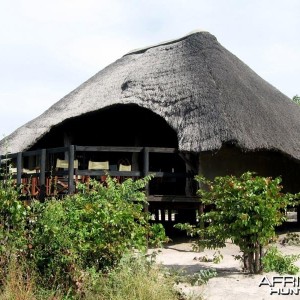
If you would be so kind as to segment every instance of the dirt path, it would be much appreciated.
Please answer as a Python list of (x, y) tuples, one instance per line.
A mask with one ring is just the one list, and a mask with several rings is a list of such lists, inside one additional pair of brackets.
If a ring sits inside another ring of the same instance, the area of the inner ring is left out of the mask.
[[(265, 275), (270, 281), (275, 276), (279, 276), (279, 274), (273, 273), (267, 273), (260, 275), (248, 275), (243, 273), (240, 262), (234, 259), (233, 255), (240, 255), (239, 248), (231, 243), (227, 243), (227, 247), (220, 250), (224, 258), (218, 265), (211, 262), (200, 262), (198, 258), (205, 255), (209, 258), (213, 258), (214, 250), (206, 250), (200, 253), (192, 251), (192, 242), (185, 240), (181, 240), (167, 245), (162, 249), (155, 249), (149, 250), (149, 252), (158, 251), (157, 262), (173, 269), (182, 269), (189, 273), (193, 273), (202, 269), (215, 268), (218, 274), (217, 277), (210, 279), (206, 285), (192, 287), (188, 285), (180, 285), (180, 288), (187, 294), (196, 296), (200, 294), (207, 300), (238, 300), (287, 299), (300, 299), (300, 289), (298, 295), (280, 295), (276, 294), (270, 295), (270, 287), (266, 285), (258, 287)], [(300, 254), (300, 246), (284, 246), (279, 243), (284, 235), (282, 234), (276, 244), (280, 251), (286, 254)], [(283, 284), (278, 284), (277, 288), (283, 288)], [(295, 264), (300, 266), (300, 260)]]

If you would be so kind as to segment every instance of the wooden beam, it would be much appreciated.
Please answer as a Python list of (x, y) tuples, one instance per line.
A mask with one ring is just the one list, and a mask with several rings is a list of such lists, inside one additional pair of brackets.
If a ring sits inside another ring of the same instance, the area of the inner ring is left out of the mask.
[[(149, 148), (147, 147), (144, 148), (143, 157), (143, 176), (147, 176), (149, 173)], [(147, 183), (145, 187), (145, 193), (146, 197), (148, 197), (150, 192), (149, 189), (149, 183)], [(149, 207), (148, 203), (145, 203), (144, 206), (144, 211), (147, 212), (149, 211)]]
[(6, 155), (2, 155), (2, 158), (17, 158), (18, 153), (10, 153)]
[(108, 146), (76, 146), (76, 150), (77, 152), (80, 151), (85, 152), (83, 151), (90, 152), (128, 152), (132, 153), (136, 152), (140, 152), (144, 149), (141, 147), (126, 147)]
[(46, 149), (42, 149), (41, 151), (40, 149), (40, 186), (45, 186), (46, 176), (45, 174), (46, 170)]
[(69, 147), (68, 156), (69, 161), (68, 176), (68, 192), (69, 194), (73, 194), (75, 192), (74, 179), (74, 167), (75, 151), (75, 147), (74, 145), (70, 145)]
[(69, 148), (67, 147), (60, 147), (56, 148), (53, 148), (47, 149), (47, 153), (51, 154), (56, 153), (62, 153), (69, 150)]
[(35, 150), (33, 151), (28, 151), (22, 152), (22, 156), (24, 157), (28, 157), (32, 156), (39, 155), (41, 150)]
[(175, 148), (171, 148), (155, 147), (148, 147), (148, 151), (151, 153), (176, 153), (179, 151)]
[(78, 175), (85, 176), (102, 176), (107, 174), (114, 177), (115, 176), (134, 177), (139, 177), (141, 176), (141, 172), (139, 171), (113, 171), (95, 170), (78, 170), (77, 173)]
[[(192, 196), (174, 195), (149, 195), (148, 197), (148, 201), (151, 202), (169, 202), (173, 203), (177, 202), (184, 203), (195, 203), (199, 204), (199, 198), (196, 196)], [(199, 205), (198, 206), (199, 208)]]
[(22, 167), (23, 169), (22, 164), (22, 152), (18, 152), (20, 153), (17, 153), (17, 185), (21, 185), (22, 181)]
[(186, 178), (192, 176), (188, 173), (182, 173), (176, 172), (174, 173), (170, 172), (151, 172), (151, 174), (153, 173), (155, 177), (160, 177), (177, 178)]

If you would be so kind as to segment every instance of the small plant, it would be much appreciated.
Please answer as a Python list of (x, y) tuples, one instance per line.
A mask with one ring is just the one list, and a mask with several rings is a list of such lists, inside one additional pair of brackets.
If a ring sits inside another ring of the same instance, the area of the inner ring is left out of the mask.
[(195, 273), (190, 275), (186, 275), (183, 280), (189, 283), (193, 286), (197, 286), (205, 284), (209, 281), (209, 279), (213, 278), (217, 276), (217, 273), (215, 269), (202, 269)]
[(133, 256), (129, 254), (125, 254), (121, 259), (118, 265), (112, 270), (107, 273), (101, 273), (90, 270), (83, 284), (84, 299), (91, 300), (104, 300), (108, 299), (115, 300), (162, 300), (160, 299), (169, 300), (181, 299), (174, 288), (174, 281), (172, 276), (166, 276), (160, 267), (148, 261), (146, 257), (142, 255)]
[(298, 104), (300, 105), (300, 96), (296, 95), (292, 98), (292, 102), (293, 101)]
[(196, 256), (194, 259), (195, 260), (197, 260), (201, 262), (212, 262), (216, 264), (218, 264), (222, 261), (223, 257), (223, 256), (220, 252), (219, 250), (217, 251), (213, 254), (213, 258), (209, 258), (207, 255), (201, 256), (197, 258)]
[(213, 262), (213, 259), (208, 257), (207, 255), (203, 255), (205, 256), (201, 256), (197, 258), (196, 256), (194, 259), (195, 260), (197, 260), (201, 262)]
[(168, 271), (170, 275), (177, 284), (182, 283), (188, 283), (193, 286), (205, 284), (209, 281), (208, 280), (212, 278), (217, 276), (217, 273), (215, 269), (211, 268), (212, 269), (202, 269), (192, 274), (187, 274), (186, 270), (182, 269), (172, 269)]
[(175, 272), (173, 270), (173, 273), (176, 278), (177, 283), (181, 282), (184, 283), (188, 283), (193, 286), (197, 285), (198, 286), (204, 284), (206, 284), (208, 281), (210, 279), (217, 276), (218, 275), (216, 270), (214, 269), (203, 269), (191, 274), (185, 274), (187, 273), (183, 270)]
[(272, 246), (267, 251), (265, 255), (262, 259), (262, 263), (265, 271), (268, 272), (274, 271), (280, 274), (286, 274), (295, 275), (299, 272), (300, 268), (293, 264), (300, 258), (300, 254), (296, 255), (283, 255), (276, 247)]
[(300, 235), (297, 233), (287, 233), (287, 235), (282, 239), (281, 244), (286, 245), (286, 244), (289, 245), (295, 245), (300, 246)]
[(164, 243), (166, 243), (170, 241), (170, 238), (168, 238), (165, 232), (165, 230), (162, 224), (161, 223), (157, 223), (151, 225), (148, 236), (148, 240), (149, 246), (157, 247), (161, 247)]
[(218, 250), (214, 253), (213, 258), (213, 263), (218, 264), (223, 260), (223, 256), (219, 250)]

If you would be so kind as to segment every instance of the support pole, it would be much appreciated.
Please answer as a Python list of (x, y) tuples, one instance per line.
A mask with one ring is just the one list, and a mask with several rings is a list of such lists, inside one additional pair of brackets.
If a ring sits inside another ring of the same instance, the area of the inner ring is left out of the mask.
[[(205, 226), (204, 221), (201, 220), (201, 216), (203, 215), (204, 211), (204, 204), (203, 204), (201, 199), (199, 197), (199, 205), (198, 209), (199, 217), (199, 225), (200, 229), (204, 229)], [(201, 153), (199, 153), (198, 160), (198, 170), (197, 175), (204, 175), (203, 172), (201, 161)], [(201, 188), (201, 184), (197, 184), (197, 189), (199, 189)], [(200, 239), (204, 239), (204, 236), (202, 235), (201, 234)], [(202, 251), (203, 253), (204, 249), (199, 249), (201, 253)]]
[(42, 149), (40, 153), (40, 176), (39, 180), (40, 188), (39, 199), (40, 201), (44, 201), (46, 197), (47, 192), (46, 189), (46, 153), (46, 149)]
[(40, 186), (45, 185), (46, 177), (45, 178), (46, 166), (46, 149), (42, 149), (41, 151), (40, 158)]
[(68, 178), (68, 194), (72, 194), (75, 192), (74, 179), (74, 165), (75, 151), (75, 147), (74, 145), (70, 145), (69, 147), (68, 156), (69, 161)]
[(22, 182), (22, 152), (18, 152), (20, 153), (17, 153), (17, 185), (20, 186)]
[[(143, 176), (147, 176), (149, 173), (149, 148), (147, 147), (144, 148), (143, 157)], [(148, 199), (149, 193), (149, 183), (147, 183), (146, 187), (145, 185), (145, 190), (146, 196)], [(145, 204), (144, 207), (145, 212), (148, 212), (149, 210), (148, 204)]]

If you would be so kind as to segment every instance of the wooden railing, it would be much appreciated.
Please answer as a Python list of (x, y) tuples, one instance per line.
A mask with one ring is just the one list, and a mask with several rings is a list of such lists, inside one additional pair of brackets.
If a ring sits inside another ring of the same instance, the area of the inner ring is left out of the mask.
[[(38, 178), (38, 188), (46, 187), (49, 177), (62, 176), (67, 177), (68, 189), (67, 193), (72, 194), (75, 192), (76, 188), (74, 180), (74, 176), (101, 176), (108, 174), (113, 177), (115, 176), (122, 177), (131, 177), (136, 178), (145, 176), (151, 173), (156, 177), (161, 178), (169, 177), (170, 178), (184, 178), (191, 177), (191, 175), (184, 172), (166, 172), (160, 171), (154, 172), (150, 172), (149, 167), (149, 153), (156, 153), (175, 154), (179, 151), (174, 148), (144, 147), (127, 147), (105, 146), (79, 146), (71, 145), (67, 147), (63, 147), (20, 152), (0, 156), (0, 166), (2, 166), (2, 173), (0, 177), (3, 180), (8, 172), (8, 166), (11, 162), (16, 168), (16, 172), (9, 175), (16, 180), (17, 185), (21, 185), (26, 178)], [(122, 171), (110, 170), (106, 171), (100, 170), (76, 169), (74, 167), (74, 161), (79, 153), (94, 152), (103, 152), (116, 153), (120, 152), (129, 153), (142, 153), (142, 165), (139, 170), (127, 171)], [(62, 155), (68, 159), (68, 168), (61, 171), (55, 170), (55, 162), (50, 158), (58, 154)], [(31, 171), (29, 175), (24, 171), (23, 166), (24, 159), (29, 158), (35, 158), (35, 163), (37, 164), (35, 173)], [(149, 196), (149, 186), (146, 186), (146, 192)]]

